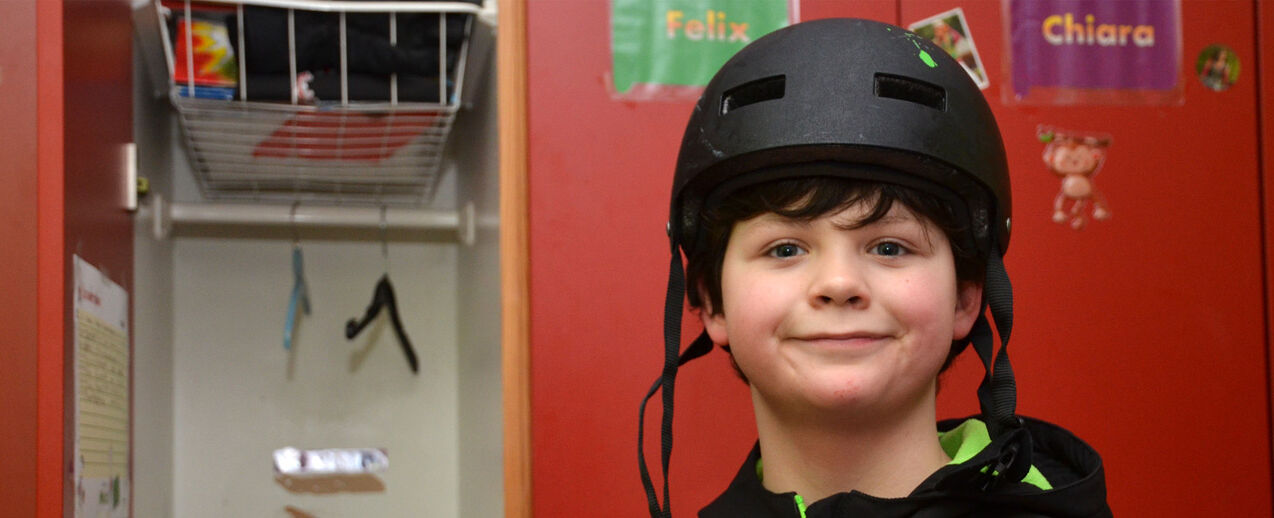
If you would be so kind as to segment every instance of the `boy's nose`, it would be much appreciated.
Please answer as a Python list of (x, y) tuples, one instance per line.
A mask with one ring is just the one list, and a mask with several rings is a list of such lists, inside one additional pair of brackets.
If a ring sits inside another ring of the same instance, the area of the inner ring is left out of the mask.
[(821, 264), (811, 285), (811, 304), (818, 306), (847, 306), (855, 308), (865, 308), (870, 302), (869, 292), (862, 276), (852, 262), (841, 258), (826, 258)]

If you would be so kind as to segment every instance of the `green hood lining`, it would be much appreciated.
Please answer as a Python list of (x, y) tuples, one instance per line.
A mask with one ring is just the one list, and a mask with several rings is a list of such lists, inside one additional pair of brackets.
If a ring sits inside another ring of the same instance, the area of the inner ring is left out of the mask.
[[(990, 444), (991, 440), (985, 423), (978, 419), (968, 419), (955, 428), (948, 431), (938, 433), (940, 444), (946, 454), (952, 459), (949, 465), (961, 464), (968, 461), (979, 453)], [(1033, 485), (1044, 491), (1053, 490), (1052, 486), (1039, 470), (1032, 465), (1022, 482)]]
[[(958, 426), (946, 432), (938, 432), (939, 443), (946, 454), (952, 459), (947, 465), (956, 465), (966, 462), (978, 454), (990, 444), (991, 440), (985, 422), (972, 418), (965, 421)], [(1031, 466), (1022, 482), (1030, 484), (1044, 491), (1053, 490), (1052, 486), (1039, 470), (1035, 466)], [(794, 499), (802, 518), (804, 518), (806, 510), (806, 505), (803, 498), (798, 493)], [(759, 480), (763, 480), (763, 459), (758, 459), (756, 466), (757, 475)]]

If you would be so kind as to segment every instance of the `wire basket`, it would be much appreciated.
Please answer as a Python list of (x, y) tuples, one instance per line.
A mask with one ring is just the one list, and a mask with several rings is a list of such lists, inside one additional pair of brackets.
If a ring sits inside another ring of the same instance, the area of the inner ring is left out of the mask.
[(440, 175), (443, 153), (459, 106), (472, 27), (481, 5), (458, 2), (363, 2), (307, 0), (155, 0), (169, 74), (169, 97), (177, 112), (185, 147), (205, 198), (415, 205), (431, 199)]

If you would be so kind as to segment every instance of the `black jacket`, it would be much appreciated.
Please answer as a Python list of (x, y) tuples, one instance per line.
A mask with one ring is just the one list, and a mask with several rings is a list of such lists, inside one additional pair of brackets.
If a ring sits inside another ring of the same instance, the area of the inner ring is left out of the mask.
[[(1107, 504), (1102, 460), (1093, 449), (1065, 429), (1039, 420), (1022, 418), (1023, 427), (991, 443), (967, 461), (942, 467), (923, 482), (907, 497), (894, 499), (878, 498), (858, 492), (840, 493), (809, 504), (802, 515), (796, 493), (775, 494), (765, 489), (758, 474), (759, 446), (755, 447), (726, 491), (699, 513), (700, 518), (782, 517), (787, 518), (908, 517), (920, 518), (977, 517), (1110, 517), (1112, 513)], [(1033, 465), (1053, 489), (1042, 489), (1030, 483), (1012, 481), (1014, 472), (1018, 479)], [(945, 432), (953, 429), (967, 420), (948, 420), (939, 423), (938, 430)], [(1011, 476), (990, 476), (985, 473), (1001, 473)], [(1027, 456), (1014, 451), (1029, 451)]]

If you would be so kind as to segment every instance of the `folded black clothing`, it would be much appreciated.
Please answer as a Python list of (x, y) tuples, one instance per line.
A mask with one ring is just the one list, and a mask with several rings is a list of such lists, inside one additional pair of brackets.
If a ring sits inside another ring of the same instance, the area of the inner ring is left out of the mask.
[[(396, 15), (396, 45), (389, 42), (390, 17), (386, 13), (349, 13), (346, 17), (346, 65), (348, 71), (379, 74), (404, 73), (423, 75), (437, 74), (439, 67), (439, 15), (435, 13), (400, 13)], [(289, 73), (288, 13), (285, 9), (244, 6), (244, 49), (239, 49), (238, 24), (236, 15), (229, 15), (226, 23), (230, 40), (248, 73)], [(340, 31), (339, 14), (296, 10), (294, 14), (294, 43), (297, 70), (340, 69)], [(453, 73), (465, 35), (470, 15), (450, 12), (446, 17), (447, 74)], [(466, 0), (479, 5), (481, 0)]]
[[(289, 74), (249, 74), (246, 82), (248, 101), (291, 101), (291, 79)], [(391, 78), (386, 75), (360, 74), (349, 74), (347, 84), (349, 101), (390, 101)], [(430, 77), (417, 75), (399, 74), (397, 78), (398, 88), (398, 100), (402, 102), (439, 102), (439, 81), (437, 76)], [(339, 73), (319, 72), (307, 85), (314, 95), (314, 100), (306, 101), (302, 95), (300, 103), (325, 102), (339, 102), (341, 98), (341, 85)], [(452, 85), (448, 82), (447, 91), (452, 91)]]
[[(437, 76), (432, 77), (415, 75), (399, 74), (397, 78), (397, 97), (400, 102), (439, 102), (439, 81)], [(361, 74), (350, 74), (348, 81), (348, 98), (352, 101), (390, 100), (391, 77), (383, 75)], [(317, 75), (311, 85), (318, 101), (341, 101), (341, 85), (339, 73), (324, 73)], [(449, 84), (447, 89), (451, 90)]]

